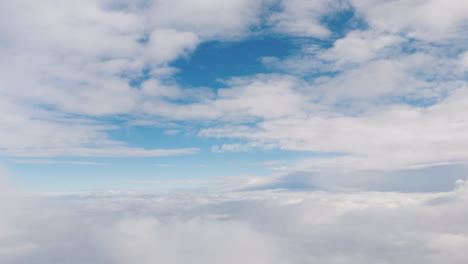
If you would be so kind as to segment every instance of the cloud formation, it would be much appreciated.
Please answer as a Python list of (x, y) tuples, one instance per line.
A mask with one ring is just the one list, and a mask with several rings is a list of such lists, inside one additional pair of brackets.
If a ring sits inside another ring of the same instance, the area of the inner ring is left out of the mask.
[[(219, 139), (219, 145), (207, 146), (214, 152), (281, 150), (305, 153), (301, 158), (282, 163), (275, 160), (256, 164), (274, 166), (277, 176), (259, 177), (249, 174), (216, 180), (132, 180), (143, 184), (180, 185), (215, 185), (227, 192), (131, 192), (115, 191), (59, 195), (14, 195), (0, 177), (0, 263), (123, 263), (296, 263), (352, 264), (357, 263), (467, 263), (468, 231), (466, 227), (468, 192), (466, 164), (468, 160), (468, 101), (467, 2), (462, 0), (358, 0), (315, 1), (299, 0), (177, 0), (109, 0), (57, 1), (3, 0), (0, 6), (0, 157), (155, 157), (196, 153), (200, 149), (189, 146), (174, 148), (144, 148), (113, 138), (112, 133), (126, 126), (160, 126), (167, 129), (166, 136), (182, 134), (186, 128), (194, 137)], [(189, 56), (203, 43), (211, 41), (243, 41), (255, 36), (274, 36), (291, 39), (298, 47), (290, 56), (257, 58), (267, 70), (247, 76), (231, 76), (218, 81), (222, 87), (186, 87), (174, 77), (179, 70), (170, 62)], [(17, 163), (66, 163), (60, 160), (16, 158)], [(94, 162), (67, 161), (71, 164), (98, 165)], [(154, 164), (163, 168), (172, 162)]]
[(79, 263), (150, 263), (161, 262), (173, 264), (184, 263), (257, 263), (261, 262), (278, 263), (303, 263), (318, 262), (327, 264), (382, 263), (398, 262), (425, 263), (466, 263), (468, 256), (464, 250), (468, 243), (468, 231), (465, 224), (468, 213), (466, 205), (468, 197), (466, 183), (458, 180), (458, 187), (453, 191), (442, 193), (392, 193), (370, 192), (346, 193), (265, 191), (216, 193), (170, 193), (114, 192), (85, 193), (65, 196), (36, 196), (20, 199), (21, 205), (13, 208), (2, 191), (0, 231), (0, 261), (7, 263), (43, 263), (58, 262)]
[[(186, 15), (180, 7), (182, 3), (175, 4), (171, 1), (101, 1), (59, 2), (52, 0), (39, 3), (24, 0), (18, 1), (5, 1), (1, 2), (0, 21), (0, 54), (3, 58), (0, 67), (2, 122), (0, 129), (0, 148), (5, 156), (53, 156), (57, 155), (78, 156), (154, 156), (191, 153), (193, 149), (147, 150), (122, 146), (125, 142), (117, 142), (110, 139), (107, 132), (117, 128), (99, 120), (103, 117), (115, 117), (119, 115), (138, 115), (143, 110), (138, 107), (148, 101), (158, 105), (160, 95), (172, 97), (162, 90), (166, 87), (179, 88), (166, 85), (174, 70), (167, 63), (190, 52), (202, 41), (213, 39), (231, 39), (243, 36), (250, 25), (256, 23), (259, 1), (232, 1), (220, 3), (216, 1), (187, 1), (182, 5), (191, 12)], [(157, 85), (134, 86), (130, 83), (148, 79)], [(12, 135), (11, 130), (20, 132)]]
[[(391, 169), (447, 162), (466, 162), (467, 156), (456, 149), (466, 144), (466, 119), (462, 116), (466, 103), (466, 42), (464, 37), (467, 26), (464, 1), (451, 0), (441, 6), (439, 1), (259, 1), (176, 1), (88, 1), (56, 3), (52, 0), (39, 3), (23, 1), (2, 1), (1, 26), (1, 100), (0, 152), (9, 156), (153, 156), (193, 153), (196, 149), (188, 148), (168, 150), (135, 148), (110, 138), (109, 132), (120, 127), (101, 120), (108, 117), (132, 121), (138, 119), (182, 122), (203, 121), (208, 127), (198, 127), (200, 136), (214, 136), (222, 138), (238, 138), (241, 142), (213, 147), (213, 150), (243, 150), (260, 147), (321, 152), (344, 152), (352, 155), (331, 163), (351, 167), (361, 163), (364, 170), (370, 166)], [(242, 40), (260, 30), (263, 34), (278, 33), (291, 38), (299, 36), (310, 40), (302, 42), (300, 51), (286, 58), (263, 58), (264, 64), (278, 73), (234, 77), (224, 80), (225, 88), (217, 90), (181, 87), (172, 76), (177, 70), (167, 64), (182, 56), (187, 56), (201, 43), (212, 40)], [(340, 13), (349, 19), (340, 33), (334, 25)], [(311, 40), (325, 41), (329, 45), (319, 45)]]

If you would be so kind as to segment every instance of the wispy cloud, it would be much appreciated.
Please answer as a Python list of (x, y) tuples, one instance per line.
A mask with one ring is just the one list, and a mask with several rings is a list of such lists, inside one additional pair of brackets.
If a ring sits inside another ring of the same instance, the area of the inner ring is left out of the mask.
[(66, 160), (61, 160), (41, 159), (8, 159), (8, 161), (16, 163), (25, 164), (60, 164), (81, 165), (110, 165), (110, 163), (106, 163), (94, 162), (86, 161)]
[(275, 165), (284, 164), (290, 161), (284, 160), (267, 160), (269, 161), (264, 161), (260, 162), (250, 163), (250, 165), (263, 166), (270, 166)]
[(4, 155), (18, 157), (56, 157), (60, 156), (77, 157), (155, 157), (168, 156), (187, 155), (196, 153), (199, 149), (195, 148), (173, 149), (150, 149), (126, 147), (109, 146), (105, 148), (47, 148), (26, 148), (16, 149), (0, 150), (0, 153)]
[(153, 164), (150, 166), (161, 167), (172, 167), (176, 165), (172, 164)]
[(214, 182), (215, 181), (209, 180), (129, 180), (128, 182), (145, 184), (164, 185), (203, 185), (205, 186)]

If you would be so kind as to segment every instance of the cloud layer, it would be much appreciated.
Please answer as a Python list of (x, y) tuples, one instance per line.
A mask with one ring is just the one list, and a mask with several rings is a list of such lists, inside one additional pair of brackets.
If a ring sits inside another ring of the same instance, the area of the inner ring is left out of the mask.
[(59, 196), (34, 196), (27, 198), (16, 197), (18, 204), (11, 208), (13, 200), (2, 191), (0, 229), (0, 262), (5, 263), (49, 263), (54, 262), (81, 263), (149, 263), (162, 262), (170, 264), (189, 263), (303, 263), (318, 262), (326, 264), (383, 263), (466, 263), (468, 256), (464, 250), (468, 245), (468, 230), (465, 223), (468, 215), (466, 182), (459, 181), (456, 190), (444, 193), (388, 193), (370, 192), (348, 193), (264, 191), (223, 193), (166, 193), (104, 192)]

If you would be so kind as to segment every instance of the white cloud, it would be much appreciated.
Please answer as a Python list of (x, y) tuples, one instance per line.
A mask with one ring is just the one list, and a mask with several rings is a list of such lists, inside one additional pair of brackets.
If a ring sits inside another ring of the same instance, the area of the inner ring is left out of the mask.
[(297, 113), (301, 108), (306, 106), (302, 104), (301, 94), (297, 89), (302, 89), (305, 84), (299, 79), (292, 76), (269, 74), (260, 74), (243, 78), (232, 78), (226, 81), (229, 88), (218, 89), (215, 97), (208, 96), (189, 104), (180, 104), (168, 102), (161, 102), (147, 101), (143, 106), (144, 111), (155, 115), (177, 120), (189, 120), (193, 119), (229, 121), (235, 123), (249, 121), (253, 121), (260, 118), (264, 118), (268, 119), (288, 116)]
[(233, 79), (228, 82), (231, 86), (229, 89), (222, 89), (218, 90), (218, 96), (217, 100), (213, 102), (214, 106), (222, 111), (225, 118), (233, 114), (233, 119), (239, 118), (235, 115), (256, 117), (269, 119), (287, 116), (291, 115), (297, 112), (302, 106), (301, 94), (296, 90), (305, 84), (297, 79), (290, 76), (264, 75), (258, 75), (253, 78), (239, 78)]
[[(122, 142), (111, 141), (106, 131), (118, 127), (91, 121), (97, 116), (107, 116), (141, 114), (147, 104), (171, 105), (163, 100), (190, 97), (199, 98), (197, 93), (208, 95), (204, 90), (183, 93), (177, 85), (167, 81), (174, 72), (167, 63), (193, 50), (200, 42), (214, 38), (227, 39), (238, 38), (248, 33), (248, 28), (257, 21), (260, 2), (254, 1), (177, 1), (143, 1), (139, 2), (113, 1), (68, 1), (60, 2), (49, 0), (40, 3), (26, 0), (8, 1), (0, 3), (0, 53), (2, 57), (0, 87), (2, 110), (0, 132), (0, 151), (2, 155), (21, 156), (52, 156), (61, 155), (84, 156), (154, 156), (193, 153), (195, 149), (165, 150), (147, 150), (122, 146)], [(139, 87), (130, 87), (129, 82), (147, 77), (151, 78)], [(142, 72), (150, 68), (149, 76), (143, 76)], [(72, 117), (79, 114), (81, 120)], [(199, 112), (206, 112), (202, 106)]]
[(325, 103), (336, 102), (345, 99), (352, 99), (355, 101), (366, 101), (371, 104), (375, 98), (381, 99), (384, 104), (386, 99), (391, 100), (396, 97), (414, 99), (441, 99), (452, 90), (463, 87), (464, 84), (461, 79), (461, 75), (456, 73), (456, 68), (453, 60), (447, 59), (440, 59), (428, 54), (420, 53), (414, 54), (397, 56), (391, 59), (379, 59), (368, 62), (344, 71), (333, 78), (324, 77), (316, 80), (316, 84), (323, 94)]
[(164, 0), (150, 1), (148, 12), (148, 18), (151, 24), (163, 27), (173, 28), (177, 30), (187, 30), (192, 32), (196, 32), (203, 38), (214, 38), (229, 39), (238, 38), (249, 33), (249, 27), (258, 24), (262, 1), (256, 0), (252, 1), (246, 0), (231, 0), (227, 1), (205, 0), (199, 0), (195, 1), (187, 0), (170, 1)]
[(176, 165), (173, 164), (152, 164), (152, 166), (159, 167), (171, 167)]
[(281, 11), (272, 14), (269, 18), (270, 22), (274, 25), (274, 29), (279, 32), (299, 36), (325, 38), (333, 33), (324, 25), (322, 23), (321, 19), (325, 16), (344, 9), (348, 7), (344, 1), (335, 0), (331, 1), (320, 0), (318, 1), (296, 0), (285, 0), (280, 2)]
[(151, 96), (164, 97), (172, 99), (176, 99), (182, 97), (182, 91), (178, 86), (174, 85), (167, 85), (161, 82), (161, 80), (155, 79), (149, 79), (141, 84), (141, 88), (144, 94)]
[(148, 45), (150, 50), (149, 53), (150, 57), (157, 62), (165, 62), (173, 60), (184, 54), (192, 50), (196, 47), (199, 42), (198, 36), (192, 32), (183, 32), (177, 31), (170, 29), (160, 29), (152, 32), (149, 38), (150, 38)]
[[(241, 138), (246, 142), (226, 142), (212, 148), (218, 151), (243, 151), (257, 148), (351, 153), (348, 157), (321, 161), (313, 166), (336, 166), (391, 169), (446, 163), (466, 162), (467, 156), (456, 148), (466, 145), (465, 118), (461, 115), (466, 109), (465, 57), (459, 49), (465, 42), (462, 33), (466, 29), (465, 3), (452, 0), (443, 5), (437, 1), (350, 1), (351, 6), (344, 1), (281, 1), (277, 11), (265, 11), (276, 3), (269, 1), (184, 1), (71, 1), (59, 2), (48, 0), (40, 3), (22, 0), (2, 2), (1, 7), (1, 83), (0, 154), (14, 156), (156, 156), (194, 153), (196, 149), (150, 150), (131, 146), (111, 139), (108, 132), (119, 128), (107, 122), (96, 121), (96, 117), (141, 118), (140, 124), (156, 124), (160, 121), (198, 121), (205, 127), (197, 134), (203, 136)], [(266, 59), (283, 65), (281, 69), (297, 74), (262, 74), (225, 80), (226, 87), (215, 92), (209, 89), (187, 89), (176, 83), (172, 77), (176, 70), (166, 65), (172, 60), (190, 53), (200, 43), (211, 40), (232, 40), (247, 36), (250, 29), (262, 23), (262, 18), (271, 24), (273, 31), (292, 36), (308, 36), (323, 38), (333, 44), (330, 48), (305, 45), (303, 51), (283, 61), (274, 58)], [(369, 28), (353, 29), (340, 38), (324, 26), (323, 18), (351, 8), (356, 10), (356, 18), (367, 21)], [(138, 88), (128, 84), (132, 79)]]
[[(467, 120), (464, 115), (468, 97), (466, 91), (466, 87), (452, 92), (448, 98), (435, 105), (425, 108), (414, 106), (404, 106), (392, 105), (385, 107), (372, 108), (364, 113), (356, 116), (345, 116), (341, 114), (327, 113), (309, 117), (291, 117), (267, 120), (257, 123), (256, 127), (249, 128), (244, 126), (235, 127), (206, 128), (199, 133), (203, 136), (241, 138), (252, 141), (244, 146), (253, 145), (277, 146), (282, 149), (289, 150), (328, 152), (341, 152), (353, 154), (348, 156), (320, 160), (319, 164), (313, 163), (313, 166), (329, 164), (329, 166), (344, 167), (359, 169), (391, 169), (416, 166), (428, 166), (442, 162), (468, 162), (468, 157), (465, 152), (461, 151), (468, 142)], [(237, 142), (235, 146), (243, 146)]]
[(264, 161), (252, 163), (250, 165), (264, 166), (279, 165), (284, 164), (288, 162), (287, 160), (266, 160), (268, 161)]
[[(100, 121), (106, 118), (143, 118), (127, 125), (161, 125), (160, 121), (195, 121), (205, 127), (198, 132), (198, 136), (241, 139), (212, 147), (214, 151), (241, 151), (276, 148), (293, 151), (338, 152), (347, 155), (307, 158), (276, 168), (284, 173), (271, 178), (248, 175), (213, 182), (216, 187), (262, 189), (305, 187), (332, 190), (370, 190), (375, 192), (346, 193), (258, 191), (254, 192), (161, 194), (126, 194), (121, 192), (27, 200), (23, 205), (0, 183), (0, 263), (42, 263), (61, 262), (82, 263), (319, 263), (466, 263), (467, 231), (467, 186), (463, 181), (455, 191), (444, 193), (382, 193), (375, 190), (432, 191), (450, 188), (456, 165), (468, 163), (468, 120), (466, 116), (468, 101), (466, 81), (467, 59), (466, 53), (467, 3), (460, 0), (350, 1), (358, 19), (366, 21), (369, 28), (354, 29), (341, 38), (323, 24), (323, 18), (350, 7), (343, 1), (280, 1), (281, 10), (263, 14), (275, 1), (228, 0), (132, 1), (117, 0), (45, 1), (7, 0), (0, 3), (0, 154), (4, 156), (33, 157), (75, 156), (90, 157), (137, 157), (193, 154), (196, 148), (166, 149), (148, 149), (131, 146), (111, 138), (108, 132), (119, 127), (111, 122)], [(171, 79), (177, 69), (167, 66), (173, 59), (187, 55), (204, 41), (242, 39), (263, 20), (277, 33), (297, 37), (314, 37), (331, 42), (330, 49), (306, 44), (301, 52), (284, 60), (269, 57), (263, 61), (291, 74), (263, 74), (226, 80), (224, 88), (214, 92), (209, 89), (185, 89)], [(150, 181), (161, 184), (204, 184), (200, 180)], [(13, 159), (17, 162), (56, 163), (66, 162), (46, 159)], [(95, 164), (90, 162), (68, 161), (73, 164)]]
[(66, 160), (61, 160), (41, 159), (8, 159), (8, 161), (21, 164), (60, 164), (81, 165), (109, 165), (109, 163), (105, 163), (93, 162), (86, 161)]
[[(78, 195), (35, 197), (17, 207), (9, 222), (0, 221), (1, 242), (0, 247), (0, 261), (7, 263), (50, 263), (51, 259), (58, 262), (81, 263), (149, 263), (162, 262), (171, 264), (184, 263), (303, 263), (318, 262), (326, 264), (385, 263), (410, 261), (417, 264), (445, 263), (464, 264), (468, 259), (463, 249), (468, 245), (466, 225), (467, 209), (467, 188), (465, 182), (458, 180), (458, 189), (444, 193), (395, 193), (369, 192), (347, 193), (266, 191), (218, 193), (160, 193), (118, 192), (82, 194)], [(6, 200), (1, 200), (0, 205), (4, 205)]]
[(166, 185), (164, 186), (171, 185), (177, 185), (178, 188), (190, 186), (191, 187), (202, 187), (207, 185), (213, 183), (212, 181), (204, 180), (129, 180), (129, 182), (136, 183), (146, 184), (161, 185)]
[(466, 72), (468, 71), (468, 52), (465, 52), (460, 55), (460, 63), (459, 61), (460, 67), (461, 69)]
[(56, 157), (60, 156), (99, 157), (154, 157), (169, 156), (193, 154), (199, 150), (196, 148), (170, 149), (147, 149), (134, 147), (116, 146), (108, 146), (100, 148), (91, 148), (93, 147), (86, 148), (82, 147), (54, 148), (47, 147), (43, 148), (11, 148), (0, 152), (2, 155), (18, 157)]
[(333, 47), (326, 50), (322, 50), (322, 53), (318, 53), (317, 56), (326, 60), (337, 61), (335, 67), (339, 67), (343, 64), (352, 63), (360, 63), (375, 58), (385, 52), (390, 53), (389, 48), (399, 48), (399, 44), (405, 41), (405, 39), (396, 35), (382, 34), (370, 31), (361, 31), (359, 30), (350, 32), (343, 38), (336, 40)]
[(432, 0), (412, 0), (408, 1), (404, 0), (388, 1), (383, 0), (379, 1), (359, 0), (358, 1), (350, 0), (353, 6), (360, 15), (368, 22), (370, 26), (381, 31), (402, 34), (412, 38), (434, 41), (445, 41), (450, 39), (463, 38), (466, 33), (466, 27), (467, 20), (466, 13), (468, 10), (468, 5), (466, 1), (460, 0), (450, 0), (446, 1)]
[(117, 128), (113, 125), (107, 123), (73, 117), (46, 110), (36, 110), (32, 107), (15, 104), (6, 100), (0, 106), (2, 115), (6, 116), (0, 120), (0, 154), (6, 156), (37, 157), (70, 156), (105, 157), (122, 157), (129, 156), (133, 157), (156, 156), (192, 154), (198, 150), (194, 148), (170, 149), (147, 149), (128, 146), (123, 142), (110, 139), (106, 132)]
[[(202, 129), (198, 135), (212, 137), (238, 139), (244, 141), (215, 146), (213, 150), (247, 151), (251, 145), (272, 147), (286, 150), (341, 153), (349, 155), (332, 158), (316, 158), (303, 161), (298, 168), (362, 170), (391, 170), (434, 166), (444, 164), (462, 164), (468, 162), (468, 157), (459, 149), (467, 143), (466, 119), (462, 113), (466, 111), (465, 56), (461, 51), (465, 42), (463, 34), (451, 34), (463, 32), (466, 27), (465, 18), (457, 11), (454, 18), (440, 26), (428, 25), (437, 22), (437, 15), (434, 11), (418, 21), (424, 10), (437, 10), (439, 3), (435, 1), (388, 1), (379, 5), (370, 1), (352, 3), (358, 15), (369, 23), (369, 28), (350, 31), (342, 38), (336, 40), (330, 48), (306, 44), (301, 52), (284, 60), (264, 57), (263, 62), (274, 69), (285, 71), (311, 80), (299, 82), (292, 89), (269, 101), (274, 103), (264, 105), (272, 112), (283, 109), (281, 98), (294, 95), (297, 100), (290, 103), (291, 109), (282, 115), (265, 115), (253, 114), (255, 109), (263, 105), (261, 100), (254, 100), (257, 106), (250, 106), (251, 111), (242, 113), (241, 109), (230, 109), (229, 114), (238, 113), (245, 117), (263, 117), (250, 126), (230, 124), (214, 126)], [(236, 106), (241, 105), (250, 98), (233, 87), (232, 93), (237, 92)], [(455, 8), (454, 1), (441, 9), (441, 16), (449, 15), (448, 9)], [(261, 97), (267, 98), (275, 92), (266, 87)], [(403, 20), (396, 16), (403, 13)], [(277, 79), (292, 77), (276, 76)], [(379, 10), (380, 16), (373, 14)], [(295, 19), (301, 16), (290, 16)]]

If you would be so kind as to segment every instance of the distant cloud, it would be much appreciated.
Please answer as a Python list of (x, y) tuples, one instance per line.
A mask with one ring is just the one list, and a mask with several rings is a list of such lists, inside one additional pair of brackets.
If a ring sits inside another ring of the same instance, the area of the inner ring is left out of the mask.
[(195, 148), (175, 149), (149, 149), (126, 147), (116, 147), (111, 146), (104, 148), (58, 148), (50, 149), (52, 148), (36, 149), (28, 148), (0, 150), (0, 154), (17, 157), (56, 157), (61, 156), (84, 157), (159, 157), (164, 156), (187, 155), (196, 153), (199, 149)]
[(206, 180), (129, 180), (129, 182), (136, 183), (146, 184), (165, 185), (200, 185), (205, 186), (208, 184), (212, 183), (214, 181)]
[(169, 135), (175, 135), (180, 133), (180, 130), (176, 130), (172, 129), (173, 130), (166, 130), (164, 133), (164, 134)]
[(172, 164), (153, 164), (150, 166), (161, 167), (172, 167), (176, 165)]
[(15, 163), (26, 164), (60, 164), (81, 165), (110, 165), (110, 163), (91, 162), (87, 161), (64, 160), (60, 160), (40, 159), (9, 159), (7, 160)]
[(365, 191), (388, 192), (444, 192), (452, 190), (457, 179), (468, 180), (468, 165), (454, 165), (452, 164), (427, 167), (395, 170), (388, 171), (378, 170), (345, 170), (339, 171), (334, 169), (330, 170), (316, 169), (309, 167), (309, 169), (285, 168), (279, 168), (276, 175), (267, 177), (253, 176), (236, 183), (237, 189), (246, 190), (273, 190), (277, 189), (288, 190), (326, 191), (333, 192), (361, 192)]
[(285, 160), (267, 160), (269, 161), (264, 161), (252, 163), (250, 163), (250, 165), (265, 166), (277, 165), (286, 163), (289, 161)]

